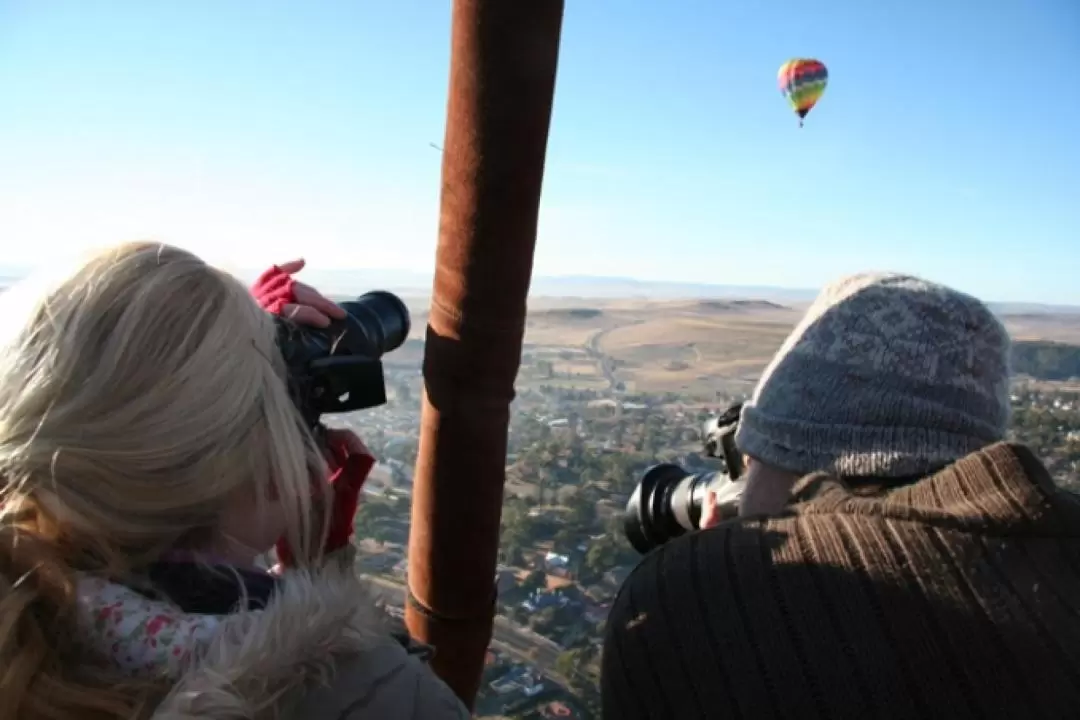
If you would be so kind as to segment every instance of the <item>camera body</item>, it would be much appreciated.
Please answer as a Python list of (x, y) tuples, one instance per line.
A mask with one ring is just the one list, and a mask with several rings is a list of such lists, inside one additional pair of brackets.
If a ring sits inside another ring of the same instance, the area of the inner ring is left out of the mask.
[(692, 473), (675, 464), (659, 464), (647, 469), (628, 501), (623, 521), (624, 533), (635, 550), (643, 555), (673, 538), (698, 528), (706, 495), (710, 492), (716, 492), (721, 519), (725, 520), (737, 516), (739, 500), (745, 485), (743, 458), (733, 442), (743, 404), (739, 403), (729, 408), (721, 415), (705, 422), (702, 435), (705, 454), (721, 461), (722, 470)]
[(411, 321), (407, 307), (401, 299), (387, 291), (371, 291), (354, 300), (339, 303), (346, 314), (345, 319), (333, 321), (326, 329), (303, 326), (277, 316), (278, 344), (287, 368), (290, 392), (303, 418), (313, 430), (319, 429), (321, 415), (371, 408), (386, 403), (386, 394), (382, 355), (400, 347), (409, 336)]

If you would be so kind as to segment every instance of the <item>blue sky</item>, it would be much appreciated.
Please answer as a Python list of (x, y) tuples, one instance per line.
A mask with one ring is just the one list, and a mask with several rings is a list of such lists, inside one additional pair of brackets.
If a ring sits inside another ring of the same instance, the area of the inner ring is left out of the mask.
[[(595, 274), (706, 282), (812, 287), (850, 270), (891, 269), (918, 273), (992, 299), (1080, 303), (1080, 93), (1072, 87), (1080, 56), (1080, 5), (1073, 0), (822, 0), (812, 3), (783, 0), (568, 0), (536, 264), (537, 274)], [(177, 2), (54, 0), (0, 1), (0, 265), (35, 265), (89, 246), (140, 236), (175, 242), (231, 267), (258, 266), (301, 254), (320, 267), (431, 269), (437, 226), (440, 154), (428, 145), (442, 140), (448, 73), (450, 3), (445, 0), (348, 1), (192, 0)], [(830, 88), (801, 131), (776, 89), (775, 70), (790, 56), (816, 56), (831, 68)]]

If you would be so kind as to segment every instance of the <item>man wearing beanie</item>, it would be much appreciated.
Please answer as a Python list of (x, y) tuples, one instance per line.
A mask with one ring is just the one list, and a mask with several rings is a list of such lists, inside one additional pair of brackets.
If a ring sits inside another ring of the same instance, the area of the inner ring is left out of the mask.
[(739, 518), (674, 540), (647, 556), (625, 583), (609, 615), (601, 674), (604, 718), (878, 719), (937, 718), (1080, 718), (1080, 502), (1057, 488), (1029, 449), (1004, 442), (1009, 416), (1009, 338), (989, 308), (970, 296), (906, 275), (864, 274), (844, 279), (825, 288), (772, 360), (743, 411), (735, 443), (749, 459)]

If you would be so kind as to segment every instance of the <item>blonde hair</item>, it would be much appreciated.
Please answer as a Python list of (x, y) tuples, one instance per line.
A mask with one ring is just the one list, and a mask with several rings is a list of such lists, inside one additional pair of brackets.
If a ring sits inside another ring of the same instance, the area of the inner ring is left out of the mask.
[(313, 519), (311, 477), (323, 468), (313, 442), (289, 396), (273, 322), (235, 278), (174, 247), (142, 243), (119, 246), (97, 254), (43, 288), (28, 283), (0, 297), (0, 371), (0, 718), (110, 718), (138, 716), (163, 688), (136, 684), (88, 668), (77, 660), (73, 594), (75, 573), (93, 573), (122, 581), (172, 548), (212, 534), (225, 505), (240, 492), (252, 492), (257, 503), (274, 497), (287, 510), (287, 536), (298, 557), (314, 561), (323, 531)]

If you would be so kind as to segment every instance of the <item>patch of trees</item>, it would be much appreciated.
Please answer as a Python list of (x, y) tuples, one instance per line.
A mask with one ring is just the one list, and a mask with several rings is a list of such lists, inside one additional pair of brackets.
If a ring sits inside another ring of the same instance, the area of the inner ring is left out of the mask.
[(600, 669), (600, 651), (598, 645), (589, 645), (568, 650), (559, 655), (555, 663), (555, 670), (568, 680), (571, 689), (588, 714), (594, 717), (600, 717), (599, 675)]
[(369, 538), (380, 544), (387, 542), (401, 542), (407, 539), (407, 531), (410, 514), (410, 502), (403, 498), (395, 498), (377, 499), (369, 497), (360, 503), (354, 519), (354, 524), (358, 538)]
[(564, 311), (564, 314), (571, 319), (591, 319), (602, 315), (602, 311), (594, 308), (572, 308)]
[(1080, 377), (1080, 346), (1048, 341), (1019, 341), (1014, 343), (1012, 359), (1014, 372), (1040, 380), (1059, 381)]

